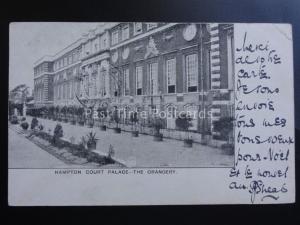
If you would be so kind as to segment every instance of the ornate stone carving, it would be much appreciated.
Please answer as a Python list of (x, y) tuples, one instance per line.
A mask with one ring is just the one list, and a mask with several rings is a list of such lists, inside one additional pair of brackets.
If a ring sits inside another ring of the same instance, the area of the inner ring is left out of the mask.
[(115, 63), (117, 62), (118, 58), (118, 53), (116, 50), (112, 55), (112, 62)]
[(189, 24), (191, 25), (187, 25), (183, 31), (183, 36), (186, 41), (190, 41), (194, 39), (196, 35), (197, 31), (197, 28), (195, 24)]
[(141, 45), (137, 46), (133, 49), (136, 51), (139, 51), (144, 47)]
[(123, 60), (126, 60), (128, 58), (129, 54), (130, 51), (128, 47), (127, 47), (123, 50), (122, 55)]
[(146, 48), (146, 53), (144, 58), (146, 59), (147, 58), (151, 55), (158, 55), (159, 53), (158, 49), (157, 48), (153, 38), (151, 37), (150, 36), (149, 42)]

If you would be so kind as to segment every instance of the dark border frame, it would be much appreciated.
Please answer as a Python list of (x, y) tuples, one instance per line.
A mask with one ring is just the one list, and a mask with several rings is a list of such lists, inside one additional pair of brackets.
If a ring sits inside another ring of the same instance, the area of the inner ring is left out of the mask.
[[(2, 3), (0, 17), (1, 33), (0, 38), (1, 72), (6, 82), (1, 82), (1, 93), (5, 103), (8, 98), (8, 27), (10, 22), (27, 21), (68, 21), (72, 22), (83, 21), (89, 22), (98, 21), (165, 21), (174, 22), (179, 21), (186, 22), (190, 21), (217, 22), (254, 22), (277, 23), (291, 23), (293, 27), (294, 72), (295, 96), (295, 103), (300, 101), (300, 92), (297, 88), (300, 84), (300, 78), (298, 74), (300, 70), (300, 15), (299, 11), (300, 5), (300, 0), (253, 0), (249, 1), (237, 0), (184, 0), (180, 1), (170, 0), (134, 1), (135, 2), (123, 1), (116, 2), (112, 0), (106, 1), (87, 0), (79, 2), (75, 1), (53, 1), (40, 1), (34, 4), (27, 1), (10, 1), (8, 6)], [(300, 133), (298, 129), (300, 129), (300, 104), (295, 104), (296, 124), (296, 204), (270, 205), (192, 206), (170, 206), (118, 207), (9, 207), (7, 203), (7, 151), (1, 151), (1, 174), (4, 182), (1, 182), (1, 210), (10, 224), (21, 220), (30, 224), (55, 224), (64, 223), (93, 224), (102, 223), (109, 224), (114, 223), (119, 224), (134, 223), (141, 224), (144, 220), (145, 224), (155, 224), (159, 223), (170, 224), (176, 223), (181, 224), (188, 224), (192, 223), (205, 224), (294, 224), (299, 224), (299, 179), (299, 146), (298, 142)], [(1, 112), (3, 134), (7, 134), (7, 110), (5, 106)], [(2, 145), (7, 147), (7, 139), (5, 135), (1, 137)], [(6, 149), (2, 146), (1, 150)]]

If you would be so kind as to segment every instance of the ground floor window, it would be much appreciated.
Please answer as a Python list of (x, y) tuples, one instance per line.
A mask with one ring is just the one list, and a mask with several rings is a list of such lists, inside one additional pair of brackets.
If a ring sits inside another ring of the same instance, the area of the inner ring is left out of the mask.
[(176, 91), (176, 60), (177, 59), (174, 58), (166, 60), (166, 70), (167, 88), (167, 92), (170, 93), (175, 93)]
[(198, 117), (199, 119), (198, 112), (198, 106), (197, 106), (193, 104), (189, 105), (187, 105), (184, 107), (184, 111), (185, 111), (187, 116), (190, 118), (191, 118), (191, 128), (190, 126), (189, 130), (197, 130), (198, 124)]
[(107, 71), (104, 69), (103, 68), (100, 72), (100, 94), (101, 96), (105, 96), (106, 94), (106, 75)]
[(167, 128), (170, 129), (175, 129), (176, 127), (176, 121), (175, 123), (176, 117), (176, 107), (172, 105), (170, 106), (168, 106), (167, 109)]
[(123, 74), (124, 78), (123, 76), (124, 84), (124, 95), (126, 96), (130, 94), (130, 90), (129, 83), (130, 82), (129, 79), (129, 70), (130, 69), (126, 68), (123, 70)]
[(156, 63), (153, 63), (149, 64), (149, 82), (150, 94), (152, 95), (156, 95), (158, 92), (158, 63), (154, 62)]
[(187, 79), (187, 86), (188, 92), (197, 92), (198, 90), (198, 69), (197, 54), (190, 54), (185, 57), (185, 67)]
[(142, 68), (143, 67), (139, 66), (137, 67), (136, 68), (136, 95), (142, 95), (142, 76), (143, 76), (142, 72)]

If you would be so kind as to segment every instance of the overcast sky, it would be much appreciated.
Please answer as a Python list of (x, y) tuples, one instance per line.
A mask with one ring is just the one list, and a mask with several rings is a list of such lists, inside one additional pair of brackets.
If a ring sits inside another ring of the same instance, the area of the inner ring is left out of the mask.
[(29, 86), (32, 91), (33, 85), (33, 80), (34, 76), (33, 71), (33, 66), (36, 61), (45, 55), (53, 55), (76, 40), (80, 38), (83, 33), (87, 33), (91, 29), (95, 28), (98, 24), (94, 23), (41, 23), (31, 22), (29, 23), (14, 23), (10, 24), (10, 38), (9, 47), (10, 51), (9, 62), (9, 90), (20, 84), (25, 84)]

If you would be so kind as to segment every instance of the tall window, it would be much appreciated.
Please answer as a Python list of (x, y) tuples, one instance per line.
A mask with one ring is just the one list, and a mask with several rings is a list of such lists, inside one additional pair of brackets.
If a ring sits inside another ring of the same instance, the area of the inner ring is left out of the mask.
[(94, 43), (94, 48), (95, 52), (98, 52), (98, 44), (96, 43)]
[(207, 86), (207, 90), (210, 90), (211, 88), (211, 54), (210, 47), (207, 46), (205, 49), (207, 61), (206, 59), (206, 72)]
[(233, 82), (233, 75), (234, 77), (233, 70), (233, 40), (233, 36), (231, 35), (227, 35), (227, 50), (228, 66), (228, 89), (230, 89), (232, 90), (234, 85)]
[(76, 62), (76, 52), (74, 51), (72, 55), (72, 63)]
[(73, 99), (74, 97), (74, 81), (72, 80), (70, 84), (71, 85), (71, 89), (70, 87), (71, 90), (70, 91), (70, 98)]
[(129, 25), (128, 24), (122, 27), (122, 41), (123, 41), (129, 38)]
[(75, 60), (78, 61), (80, 57), (80, 53), (81, 54), (79, 49), (78, 51), (77, 49)]
[(157, 27), (157, 23), (147, 23), (147, 30), (149, 30), (153, 29)]
[(156, 95), (158, 92), (158, 63), (153, 63), (149, 64), (149, 86), (150, 94), (152, 95)]
[(67, 88), (66, 87), (66, 83), (64, 83), (63, 86), (63, 99), (66, 99)]
[(61, 83), (58, 87), (59, 99), (62, 99), (63, 87)]
[(139, 66), (137, 67), (136, 68), (136, 95), (142, 95), (142, 76), (143, 76), (142, 72), (142, 68), (143, 67)]
[(167, 87), (167, 92), (170, 93), (175, 93), (176, 91), (176, 59), (174, 58), (166, 61), (166, 69)]
[(69, 99), (70, 97), (70, 85), (69, 81), (66, 85), (67, 89), (66, 94), (66, 99)]
[(67, 57), (65, 57), (64, 60), (64, 66), (67, 66)]
[(126, 68), (123, 70), (123, 74), (124, 78), (123, 76), (124, 84), (124, 95), (126, 96), (130, 94), (129, 79), (129, 70), (130, 69)]
[(118, 30), (114, 30), (112, 33), (112, 45), (114, 45), (118, 43)]
[(56, 95), (56, 99), (60, 99), (60, 87), (58, 84), (56, 87), (56, 93), (57, 91)]
[(106, 71), (105, 69), (101, 69), (100, 74), (101, 79), (100, 92), (101, 96), (105, 96), (106, 94)]
[(101, 45), (101, 49), (103, 49), (107, 48), (107, 34), (103, 34), (105, 35), (102, 35), (100, 39)]
[(187, 79), (187, 84), (188, 92), (197, 92), (198, 88), (198, 67), (197, 56), (196, 54), (186, 55), (185, 63)]
[(134, 23), (134, 35), (137, 35), (141, 33), (142, 31), (142, 23)]
[(97, 74), (93, 74), (92, 77), (92, 94), (94, 97), (97, 96), (97, 77), (96, 79)]

